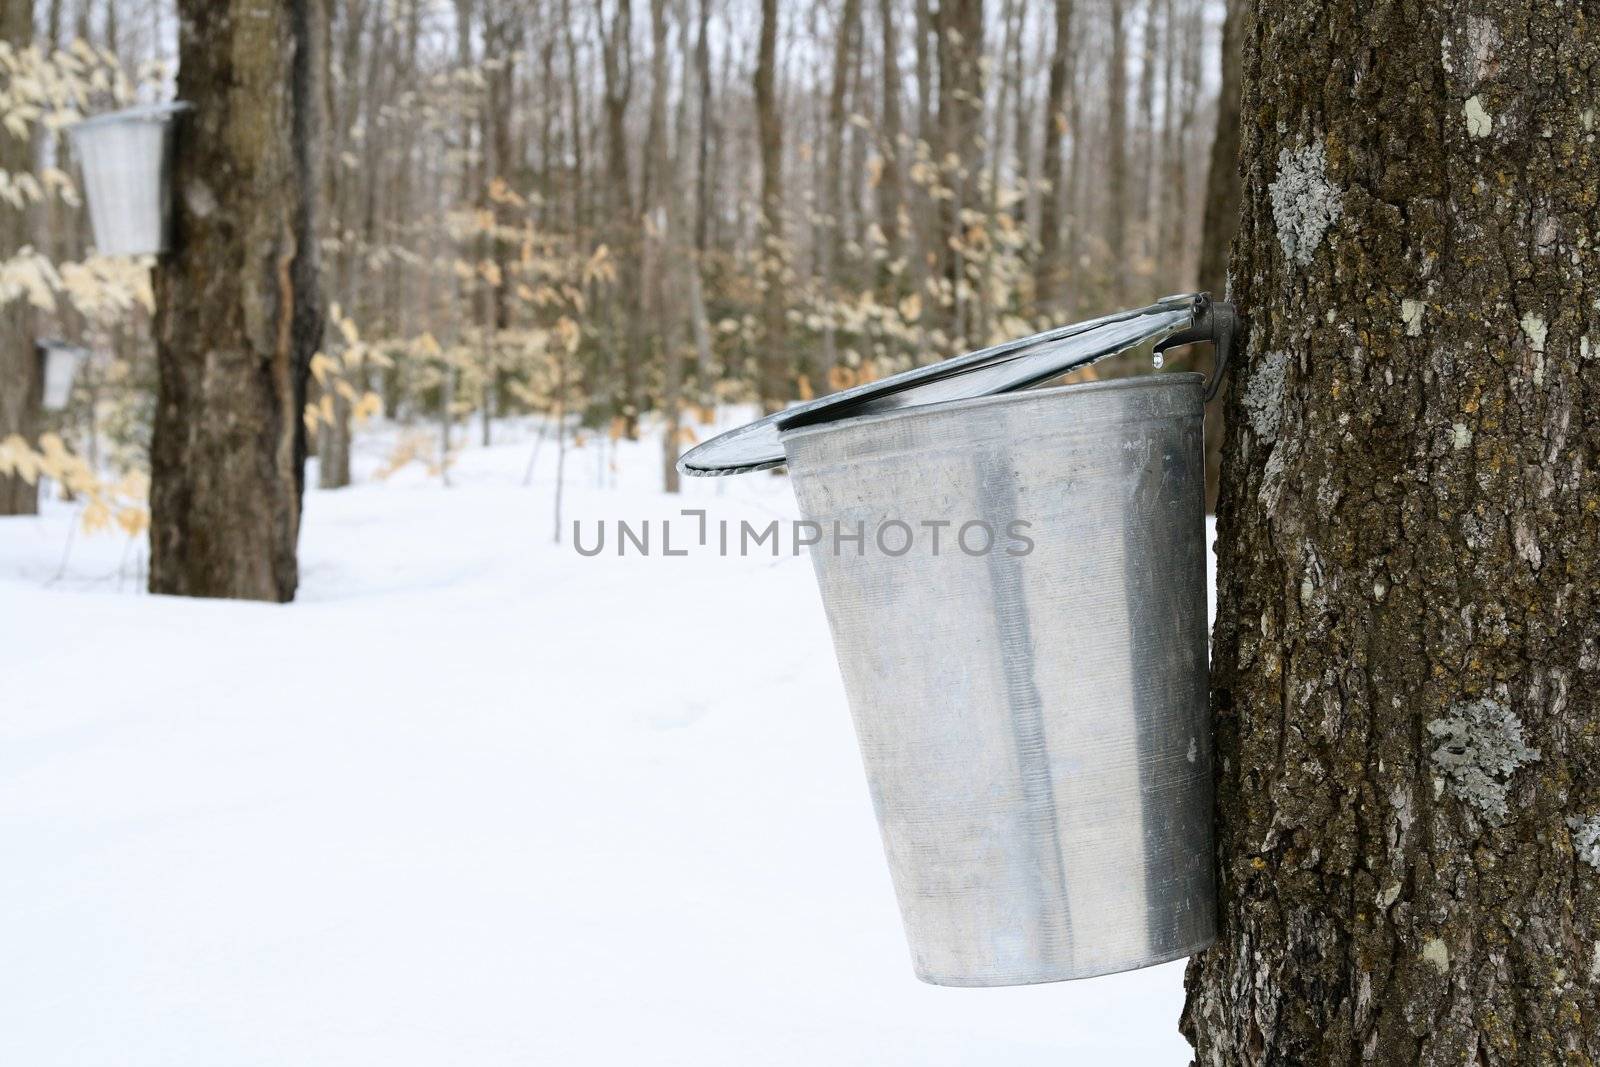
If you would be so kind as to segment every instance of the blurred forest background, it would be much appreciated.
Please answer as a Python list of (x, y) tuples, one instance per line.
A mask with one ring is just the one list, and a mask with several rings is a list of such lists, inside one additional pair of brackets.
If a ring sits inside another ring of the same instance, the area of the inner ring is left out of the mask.
[[(489, 436), (497, 416), (538, 416), (556, 448), (577, 437), (603, 443), (659, 432), (664, 488), (678, 485), (672, 462), (726, 403), (776, 407), (1023, 334), (1192, 288), (1221, 292), (1236, 203), (1237, 24), (1215, 0), (438, 0), (331, 0), (322, 11), (321, 284), (329, 323), (310, 375), (304, 418), (324, 489), (349, 483), (351, 438), (373, 416), (404, 426), (386, 470), (416, 461), (446, 480), (456, 449)], [(178, 21), (171, 0), (5, 0), (0, 5), (6, 77), (0, 344), (0, 514), (34, 511), (40, 472), (89, 502), (84, 522), (139, 531), (157, 379), (149, 263), (97, 258), (62, 129), (83, 115), (172, 96)], [(60, 337), (90, 350), (64, 411), (40, 411), (34, 342)], [(1085, 374), (1148, 372), (1150, 363), (1125, 356)]]

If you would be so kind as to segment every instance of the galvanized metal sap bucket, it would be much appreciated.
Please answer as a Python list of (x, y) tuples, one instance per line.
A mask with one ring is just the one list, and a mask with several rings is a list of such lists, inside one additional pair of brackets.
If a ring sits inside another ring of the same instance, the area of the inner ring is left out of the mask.
[[(917, 975), (934, 984), (974, 986), (1024, 984), (1086, 977), (1171, 961), (1205, 947), (1215, 937), (1204, 523), (1203, 378), (1197, 374), (1161, 375), (918, 404), (918, 382), (874, 400), (879, 408), (778, 427), (802, 513), (823, 531), (812, 554)], [(1166, 303), (1091, 325), (1041, 356), (1036, 338), (1004, 360), (1076, 364), (1150, 337), (1189, 341), (1215, 334), (1212, 304), (1185, 297), (1179, 315)]]
[(170, 226), (170, 173), (174, 127), (177, 116), (192, 106), (180, 102), (129, 109), (102, 115), (75, 124), (67, 129), (80, 164), (98, 252), (110, 256), (157, 254), (168, 250)]
[(59, 411), (65, 409), (69, 402), (73, 385), (80, 367), (90, 359), (90, 352), (83, 347), (54, 339), (43, 339), (37, 343), (36, 348), (42, 367), (42, 395), (41, 406), (48, 411)]

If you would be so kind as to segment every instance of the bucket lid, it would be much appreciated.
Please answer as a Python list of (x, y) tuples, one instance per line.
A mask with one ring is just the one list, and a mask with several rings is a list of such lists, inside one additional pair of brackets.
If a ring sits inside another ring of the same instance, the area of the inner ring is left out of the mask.
[(1218, 342), (1217, 362), (1220, 375), (1232, 329), (1231, 307), (1213, 303), (1208, 294), (1184, 294), (1167, 297), (1151, 305), (1065, 326), (908, 371), (799, 404), (717, 436), (689, 450), (678, 460), (678, 470), (690, 476), (719, 476), (770, 469), (786, 462), (780, 435), (789, 430), (865, 415), (943, 402), (1003, 394), (1036, 385), (1157, 338), (1159, 348), (1213, 339)]
[(169, 102), (137, 106), (93, 116), (71, 124), (65, 128), (71, 134), (106, 126), (134, 122), (165, 123), (177, 114), (193, 110), (193, 105), (184, 101)]
[(58, 353), (68, 355), (79, 361), (90, 359), (93, 353), (87, 347), (57, 338), (41, 338), (36, 341), (36, 347), (40, 353), (46, 356)]

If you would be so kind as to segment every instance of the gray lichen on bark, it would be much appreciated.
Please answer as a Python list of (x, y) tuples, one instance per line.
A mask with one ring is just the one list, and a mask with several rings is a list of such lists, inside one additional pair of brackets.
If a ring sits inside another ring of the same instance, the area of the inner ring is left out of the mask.
[(1250, 426), (1261, 441), (1270, 442), (1275, 438), (1282, 419), (1282, 411), (1288, 353), (1271, 351), (1251, 370), (1242, 400)]
[(1539, 750), (1525, 745), (1523, 724), (1509, 708), (1493, 699), (1483, 698), (1455, 704), (1448, 715), (1427, 722), (1428, 734), (1439, 742), (1430, 757), (1438, 772), (1440, 786), (1478, 810), (1495, 825), (1507, 815), (1507, 798), (1510, 777), (1517, 769), (1540, 758)]
[(1339, 190), (1328, 178), (1325, 142), (1319, 139), (1295, 149), (1284, 148), (1278, 156), (1278, 177), (1269, 187), (1273, 216), (1277, 226), (1278, 238), (1286, 258), (1303, 268), (1309, 266), (1325, 234), (1341, 217), (1342, 207)]
[(1600, 871), (1600, 814), (1586, 819), (1576, 816), (1570, 817), (1567, 821), (1571, 834), (1574, 849), (1579, 859)]

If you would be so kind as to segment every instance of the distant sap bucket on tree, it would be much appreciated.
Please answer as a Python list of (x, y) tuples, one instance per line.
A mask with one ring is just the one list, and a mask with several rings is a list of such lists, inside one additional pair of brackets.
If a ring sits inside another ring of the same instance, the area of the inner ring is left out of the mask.
[(38, 343), (38, 349), (43, 369), (43, 384), (42, 407), (50, 411), (61, 411), (67, 406), (78, 369), (91, 356), (87, 349), (61, 341), (45, 340)]
[(91, 118), (67, 128), (81, 168), (98, 251), (107, 256), (134, 256), (163, 253), (170, 248), (171, 184), (170, 174), (175, 123), (178, 115), (193, 108), (188, 103), (176, 102), (128, 109)]

